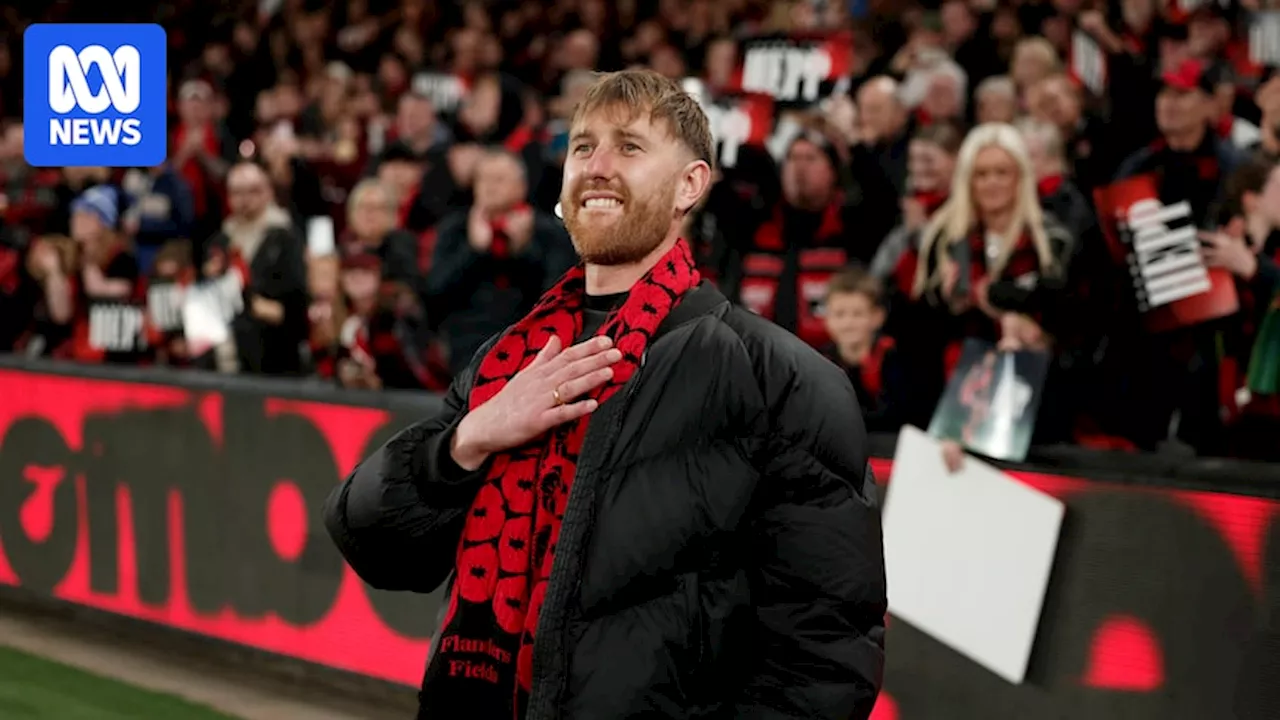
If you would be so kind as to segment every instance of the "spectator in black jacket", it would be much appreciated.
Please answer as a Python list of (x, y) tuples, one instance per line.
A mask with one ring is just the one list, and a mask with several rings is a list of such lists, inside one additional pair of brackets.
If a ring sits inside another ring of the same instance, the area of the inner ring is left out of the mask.
[(1091, 203), (1082, 193), (1071, 176), (1067, 163), (1061, 134), (1055, 126), (1049, 123), (1027, 118), (1016, 123), (1027, 148), (1028, 155), (1036, 174), (1036, 188), (1043, 208), (1059, 220), (1077, 241), (1077, 248), (1081, 239), (1098, 233), (1098, 223)]
[(494, 150), (484, 157), (476, 171), (474, 204), (466, 211), (456, 213), (441, 222), (427, 283), (431, 312), (449, 344), (450, 368), (456, 373), (464, 369), (484, 340), (527, 313), (542, 292), (574, 262), (572, 248), (561, 224), (553, 217), (527, 205), (527, 183), (520, 157), (506, 151)]
[(852, 148), (849, 170), (853, 184), (851, 200), (856, 201), (860, 209), (858, 223), (865, 242), (878, 244), (900, 220), (898, 201), (907, 189), (907, 157), (912, 128), (908, 111), (903, 105), (899, 83), (891, 77), (882, 76), (869, 79), (857, 92), (857, 136), (859, 143)]
[[(1221, 452), (1227, 437), (1222, 423), (1217, 328), (1210, 323), (1178, 328), (1156, 335), (1131, 328), (1129, 332), (1116, 332), (1108, 349), (1108, 361), (1130, 395), (1118, 405), (1128, 417), (1124, 422), (1124, 434), (1145, 450), (1173, 438), (1205, 453)], [(1241, 154), (1209, 128), (1214, 108), (1211, 97), (1216, 87), (1203, 61), (1189, 59), (1178, 63), (1162, 75), (1156, 103), (1156, 121), (1162, 135), (1149, 147), (1136, 152), (1120, 165), (1118, 179), (1147, 174), (1155, 176), (1160, 201), (1167, 205), (1186, 200), (1192, 209), (1192, 223), (1201, 228), (1215, 224), (1226, 181), (1239, 163)], [(1133, 373), (1133, 367), (1142, 367), (1145, 372)]]
[(961, 148), (949, 198), (921, 231), (921, 241), (899, 261), (915, 269), (909, 302), (896, 304), (890, 330), (899, 340), (905, 363), (909, 363), (913, 386), (908, 422), (926, 425), (965, 338), (974, 337), (994, 341), (1016, 328), (1027, 338), (1028, 349), (1048, 349), (1073, 311), (1064, 295), (1075, 240), (1056, 218), (1043, 212), (1036, 190), (1035, 174), (1021, 136), (1012, 126), (996, 123), (979, 126), (969, 133)]
[(730, 303), (711, 284), (701, 283), (681, 227), (710, 184), (712, 144), (706, 116), (677, 83), (647, 70), (608, 75), (589, 92), (577, 114), (561, 199), (567, 224), (586, 267), (575, 267), (521, 320), (482, 347), (434, 416), (405, 430), (364, 461), (330, 497), (325, 524), (354, 571), (376, 588), (432, 592), (452, 574), (450, 599), (424, 679), (418, 716), (581, 720), (646, 716), (867, 719), (878, 695), (884, 655), (885, 577), (878, 515), (857, 399), (843, 373), (792, 335)]
[[(390, 130), (390, 140), (408, 147), (416, 156), (423, 157), (443, 152), (450, 137), (449, 128), (438, 122), (434, 107), (428, 97), (410, 89), (402, 95), (397, 101), (394, 125)], [(383, 160), (383, 152), (371, 159), (365, 171), (365, 177), (375, 176)]]
[(227, 177), (227, 191), (231, 213), (224, 221), (221, 230), (207, 242), (202, 261), (202, 274), (206, 280), (229, 275), (242, 290), (242, 307), (231, 322), (232, 342), (215, 349), (211, 359), (220, 370), (271, 375), (295, 375), (302, 371), (301, 346), (308, 334), (308, 298), (304, 243), (293, 226), (289, 214), (273, 201), (269, 180), (261, 166), (243, 161), (233, 167)]

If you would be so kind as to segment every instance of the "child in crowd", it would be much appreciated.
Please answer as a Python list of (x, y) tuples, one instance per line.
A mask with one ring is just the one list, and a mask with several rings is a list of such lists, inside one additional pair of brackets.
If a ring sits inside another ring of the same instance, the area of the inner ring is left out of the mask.
[(903, 380), (900, 364), (897, 360), (894, 340), (880, 332), (886, 317), (882, 286), (879, 280), (860, 268), (849, 268), (833, 276), (828, 285), (824, 309), (824, 322), (832, 342), (823, 352), (845, 370), (857, 393), (869, 432), (895, 432), (903, 422), (900, 417)]

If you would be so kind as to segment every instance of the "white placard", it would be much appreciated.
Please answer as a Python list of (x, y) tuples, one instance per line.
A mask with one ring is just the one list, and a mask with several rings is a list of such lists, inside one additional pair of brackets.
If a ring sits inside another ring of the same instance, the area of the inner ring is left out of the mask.
[(308, 253), (311, 257), (323, 257), (336, 253), (336, 240), (333, 220), (327, 216), (316, 216), (308, 218), (306, 225), (306, 234)]
[(199, 355), (211, 348), (226, 342), (230, 336), (230, 329), (224, 301), (216, 284), (202, 284), (191, 287), (183, 298), (182, 313), (182, 322), (184, 335), (193, 355)]
[(1250, 60), (1259, 65), (1273, 65), (1280, 64), (1280, 12), (1271, 10), (1257, 13), (1253, 18), (1249, 28), (1248, 41)]
[(944, 466), (939, 442), (914, 427), (904, 427), (900, 434), (883, 515), (883, 529), (890, 612), (1013, 683), (1023, 682), (1037, 629), (1065, 510), (1063, 503), (1012, 478), (973, 457), (966, 457), (962, 470), (951, 475)]
[(1105, 93), (1107, 80), (1106, 73), (1106, 56), (1097, 42), (1087, 33), (1078, 29), (1073, 35), (1070, 57), (1072, 71), (1088, 90), (1095, 95), (1101, 96)]

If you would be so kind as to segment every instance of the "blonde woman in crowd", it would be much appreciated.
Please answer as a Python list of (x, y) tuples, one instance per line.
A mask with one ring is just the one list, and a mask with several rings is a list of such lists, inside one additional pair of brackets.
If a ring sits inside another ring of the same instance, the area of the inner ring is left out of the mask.
[(1023, 139), (1014, 127), (1000, 123), (988, 123), (971, 130), (959, 150), (949, 198), (925, 224), (917, 247), (903, 256), (897, 272), (912, 277), (910, 292), (898, 309), (895, 326), (913, 326), (912, 340), (903, 350), (921, 384), (912, 418), (926, 423), (966, 338), (974, 337), (1000, 343), (1003, 349), (1048, 350), (1052, 345), (1052, 330), (1062, 314), (1062, 297), (1073, 239), (1057, 220), (1040, 209), (1035, 176)]

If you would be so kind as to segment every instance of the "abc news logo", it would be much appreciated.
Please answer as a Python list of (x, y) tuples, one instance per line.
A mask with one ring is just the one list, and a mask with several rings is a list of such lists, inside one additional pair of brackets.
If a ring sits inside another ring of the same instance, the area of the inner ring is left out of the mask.
[[(125, 116), (138, 110), (142, 100), (140, 63), (141, 59), (138, 49), (131, 45), (121, 45), (113, 53), (100, 45), (91, 45), (77, 52), (68, 45), (59, 45), (49, 53), (48, 100), (50, 109), (56, 114), (65, 116), (76, 111), (91, 115), (99, 115), (110, 108)], [(55, 145), (118, 145), (135, 146), (142, 141), (142, 123), (138, 118), (66, 117), (50, 119), (50, 144)], [(102, 77), (101, 88), (95, 93), (89, 87), (88, 72), (95, 67)]]
[(168, 153), (168, 108), (167, 35), (158, 24), (109, 24), (37, 23), (26, 27), (23, 37), (23, 149), (26, 162), (35, 167), (97, 166), (116, 167), (153, 167), (164, 163)]

